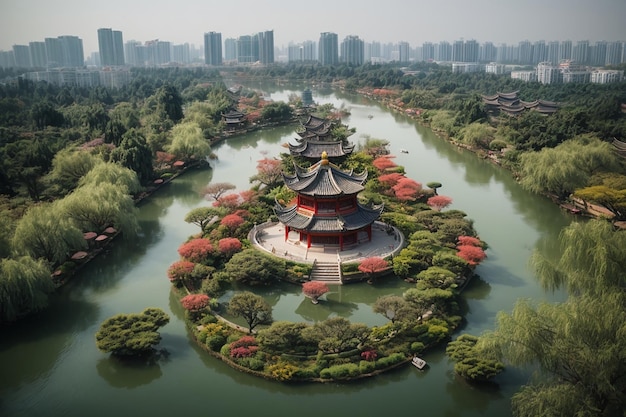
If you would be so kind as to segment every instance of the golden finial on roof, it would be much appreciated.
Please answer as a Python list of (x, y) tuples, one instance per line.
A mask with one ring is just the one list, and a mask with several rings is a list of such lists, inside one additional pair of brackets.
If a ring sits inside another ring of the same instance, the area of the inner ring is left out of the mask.
[(326, 151), (323, 151), (321, 155), (321, 159), (320, 164), (323, 165), (328, 165), (329, 161), (328, 160), (328, 156)]

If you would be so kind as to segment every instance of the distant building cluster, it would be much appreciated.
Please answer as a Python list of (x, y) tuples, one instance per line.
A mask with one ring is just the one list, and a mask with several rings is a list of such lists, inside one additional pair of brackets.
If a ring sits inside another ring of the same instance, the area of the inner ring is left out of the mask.
[[(133, 40), (124, 42), (122, 31), (101, 27), (97, 32), (99, 49), (85, 61), (81, 39), (75, 36), (61, 36), (23, 45), (14, 45), (11, 51), (0, 51), (0, 67), (8, 68), (13, 67), (37, 70), (31, 78), (56, 80), (67, 79), (86, 80), (91, 78), (79, 70), (72, 79), (70, 68), (96, 67), (103, 68), (190, 65), (268, 65), (278, 62), (317, 62), (323, 65), (337, 65), (341, 63), (358, 66), (367, 63), (399, 62), (408, 64), (412, 62), (437, 62), (451, 65), (453, 73), (467, 73), (481, 71), (497, 74), (511, 73), (511, 77), (527, 81), (536, 81), (547, 84), (551, 83), (586, 82), (607, 83), (623, 80), (623, 73), (598, 68), (626, 63), (626, 41), (600, 41), (593, 43), (586, 41), (521, 41), (516, 45), (481, 43), (473, 39), (450, 42), (426, 42), (413, 48), (405, 41), (395, 43), (367, 42), (355, 35), (349, 35), (340, 41), (336, 33), (322, 32), (318, 41), (309, 40), (278, 48), (274, 44), (274, 30), (259, 32), (255, 34), (223, 39), (220, 32), (205, 32), (203, 48), (188, 44), (175, 44), (157, 39), (142, 42)], [(517, 70), (521, 66), (535, 66), (534, 70)], [(114, 70), (107, 74), (118, 74)], [(41, 72), (51, 72), (46, 76)]]

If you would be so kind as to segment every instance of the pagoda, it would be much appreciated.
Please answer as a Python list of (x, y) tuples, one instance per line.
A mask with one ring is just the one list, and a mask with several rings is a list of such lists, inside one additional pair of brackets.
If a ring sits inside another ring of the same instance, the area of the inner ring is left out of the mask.
[(372, 234), (372, 225), (379, 217), (383, 210), (383, 205), (366, 207), (358, 202), (357, 195), (364, 189), (363, 185), (367, 177), (367, 170), (357, 175), (351, 171), (343, 171), (336, 165), (329, 162), (327, 153), (323, 152), (320, 161), (308, 168), (295, 167), (295, 175), (283, 174), (285, 185), (297, 194), (296, 204), (286, 208), (277, 202), (274, 210), (279, 220), (285, 226), (285, 240), (289, 239), (289, 233), (293, 231), (299, 234), (299, 242), (306, 242), (307, 249), (312, 246), (335, 247), (342, 251), (347, 246), (352, 246), (366, 240), (371, 242)]
[(329, 158), (335, 159), (339, 159), (350, 155), (353, 151), (355, 146), (346, 140), (336, 139), (332, 137), (332, 130), (334, 126), (334, 122), (311, 115), (309, 115), (306, 121), (302, 122), (301, 129), (297, 132), (300, 137), (296, 138), (297, 144), (289, 144), (290, 153), (291, 155), (304, 157), (313, 160), (319, 160), (324, 151)]

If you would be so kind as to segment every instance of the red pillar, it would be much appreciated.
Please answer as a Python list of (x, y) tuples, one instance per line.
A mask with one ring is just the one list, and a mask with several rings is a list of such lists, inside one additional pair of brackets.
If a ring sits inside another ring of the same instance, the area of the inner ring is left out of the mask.
[(311, 234), (307, 234), (307, 248), (310, 248), (311, 246)]
[(289, 240), (288, 239), (289, 230), (289, 226), (286, 226), (285, 224), (285, 241)]

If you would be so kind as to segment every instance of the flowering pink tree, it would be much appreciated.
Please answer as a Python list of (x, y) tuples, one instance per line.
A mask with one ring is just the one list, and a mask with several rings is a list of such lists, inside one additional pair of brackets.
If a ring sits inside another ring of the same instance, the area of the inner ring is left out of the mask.
[(318, 303), (318, 298), (330, 291), (329, 287), (324, 282), (318, 281), (310, 281), (303, 283), (302, 288), (303, 288), (303, 292), (306, 297), (310, 298), (313, 303), (316, 304)]
[(391, 159), (396, 157), (392, 155), (384, 155), (373, 160), (372, 164), (380, 171), (384, 171), (388, 169), (397, 167), (397, 164), (393, 161)]
[(371, 350), (366, 350), (360, 353), (363, 360), (368, 361), (375, 361), (377, 357), (377, 353), (376, 350), (370, 349)]
[(237, 193), (230, 193), (232, 194), (221, 195), (218, 199), (214, 201), (212, 205), (215, 207), (222, 207), (230, 210), (234, 210), (241, 204), (242, 200), (241, 196)]
[(235, 253), (240, 251), (242, 247), (242, 243), (239, 239), (232, 237), (229, 237), (218, 240), (218, 250), (223, 254), (229, 257)]
[(230, 354), (231, 358), (244, 358), (253, 356), (258, 350), (257, 340), (252, 336), (244, 336), (236, 341), (231, 343), (230, 348)]
[(389, 266), (388, 262), (382, 258), (378, 257), (370, 257), (363, 260), (358, 266), (358, 270), (370, 276), (375, 273), (380, 272), (388, 268)]
[(251, 203), (257, 200), (258, 194), (256, 191), (252, 190), (244, 190), (239, 193), (239, 195), (242, 201), (242, 203)]
[(210, 299), (208, 295), (204, 294), (189, 294), (180, 300), (182, 305), (187, 311), (194, 312), (198, 312), (204, 309), (209, 305)]
[(173, 263), (168, 269), (167, 273), (170, 281), (175, 284), (185, 284), (186, 281), (190, 279), (194, 269), (195, 265), (192, 261), (182, 260)]
[(381, 174), (378, 178), (379, 183), (384, 186), (388, 187), (392, 187), (396, 185), (400, 179), (404, 178), (403, 174), (396, 172), (382, 175)]
[(478, 238), (470, 236), (460, 236), (457, 238), (458, 244), (458, 246), (463, 246), (467, 245), (479, 247), (483, 247), (481, 242)]
[(225, 226), (232, 231), (233, 230), (242, 225), (245, 221), (242, 217), (236, 214), (230, 214), (223, 217), (220, 223), (221, 225)]
[(264, 158), (258, 161), (257, 166), (257, 174), (252, 177), (250, 181), (257, 181), (265, 185), (270, 186), (278, 183), (282, 178), (282, 172), (281, 161), (277, 159)]
[(457, 247), (458, 253), (457, 251), (457, 256), (467, 261), (470, 265), (474, 266), (479, 264), (480, 262), (486, 258), (486, 255), (482, 248), (476, 246), (470, 245), (461, 245)]
[(404, 177), (399, 179), (395, 185), (392, 188), (394, 192), (397, 199), (403, 202), (408, 201), (414, 201), (420, 194), (422, 189), (422, 185), (418, 182), (410, 178)]
[(196, 238), (182, 244), (178, 249), (179, 255), (189, 261), (197, 263), (207, 259), (207, 258), (214, 250), (213, 246), (209, 239), (203, 238)]
[(443, 208), (447, 207), (452, 203), (452, 199), (449, 197), (442, 195), (437, 195), (432, 197), (431, 197), (427, 200), (427, 204), (434, 209), (438, 211), (442, 210)]
[(203, 192), (207, 200), (219, 200), (220, 197), (228, 191), (237, 188), (234, 184), (223, 182), (218, 182), (216, 183), (212, 183), (206, 186)]

